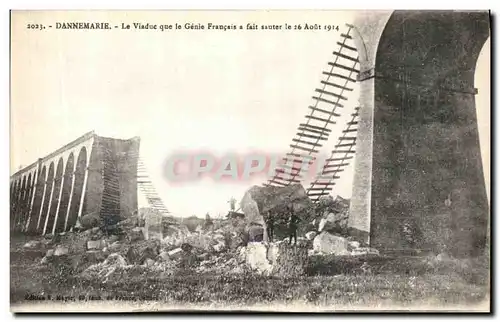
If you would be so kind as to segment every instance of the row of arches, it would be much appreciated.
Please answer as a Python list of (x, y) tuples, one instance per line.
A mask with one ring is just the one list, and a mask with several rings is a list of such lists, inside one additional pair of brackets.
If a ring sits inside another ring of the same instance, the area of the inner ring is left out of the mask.
[(11, 207), (11, 230), (32, 233), (51, 233), (67, 231), (76, 224), (76, 220), (81, 213), (87, 176), (88, 159), (86, 147), (81, 147), (75, 160), (75, 154), (71, 152), (64, 163), (64, 157), (59, 158), (57, 162), (53, 161), (49, 164), (42, 165), (36, 170), (26, 174), (16, 180), (11, 181), (10, 187)]

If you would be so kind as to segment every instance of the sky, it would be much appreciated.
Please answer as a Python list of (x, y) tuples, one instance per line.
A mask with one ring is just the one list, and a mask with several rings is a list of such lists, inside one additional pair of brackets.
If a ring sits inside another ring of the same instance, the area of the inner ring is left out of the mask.
[[(158, 192), (169, 210), (177, 216), (226, 214), (231, 196), (239, 201), (248, 187), (266, 182), (264, 176), (242, 182), (204, 180), (179, 184), (170, 183), (162, 176), (165, 160), (178, 151), (208, 151), (220, 157), (228, 153), (245, 154), (255, 150), (268, 154), (285, 154), (299, 123), (303, 122), (314, 93), (339, 38), (339, 32), (303, 30), (299, 32), (273, 31), (144, 31), (87, 31), (51, 30), (34, 31), (25, 29), (27, 23), (51, 24), (55, 22), (80, 21), (144, 22), (166, 24), (193, 22), (226, 24), (247, 22), (281, 24), (315, 23), (339, 25), (342, 31), (345, 22), (352, 22), (354, 12), (282, 12), (277, 15), (270, 12), (235, 12), (219, 11), (201, 15), (194, 11), (133, 13), (81, 12), (76, 13), (42, 12), (21, 14), (13, 20), (12, 57), (11, 132), (11, 173), (45, 155), (91, 130), (102, 136), (121, 138), (141, 137), (140, 155)], [(352, 187), (352, 165), (342, 175), (333, 193), (349, 199)], [(481, 77), (478, 97), (478, 113), (489, 113), (489, 84)], [(342, 117), (320, 152), (328, 154), (333, 147), (346, 119)], [(356, 87), (343, 112), (346, 117), (356, 105), (359, 93)], [(480, 62), (489, 59), (489, 50), (485, 50), (477, 68), (489, 75), (489, 64)], [(482, 128), (481, 143), (490, 141), (484, 134), (489, 126), (489, 118)], [(139, 205), (146, 206), (145, 199), (139, 194)]]

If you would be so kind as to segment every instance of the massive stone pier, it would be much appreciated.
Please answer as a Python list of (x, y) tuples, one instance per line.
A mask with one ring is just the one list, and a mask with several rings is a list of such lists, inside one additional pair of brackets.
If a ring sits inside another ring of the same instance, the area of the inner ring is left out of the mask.
[(480, 252), (485, 247), (489, 210), (482, 167), (476, 116), (474, 78), (478, 56), (490, 33), (489, 12), (431, 11), (372, 12), (359, 15), (355, 24), (356, 32), (354, 36), (359, 53), (360, 67), (359, 79), (361, 90), (355, 171), (349, 221), (351, 231), (373, 247), (383, 250), (406, 249), (429, 249), (449, 252), (457, 256), (466, 256)]

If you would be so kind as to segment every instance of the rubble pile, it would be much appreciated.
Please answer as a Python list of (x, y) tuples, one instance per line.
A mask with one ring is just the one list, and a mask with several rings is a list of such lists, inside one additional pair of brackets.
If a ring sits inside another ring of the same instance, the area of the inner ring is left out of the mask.
[(379, 253), (376, 249), (367, 247), (362, 247), (360, 243), (349, 238), (344, 237), (339, 235), (329, 233), (325, 231), (315, 237), (313, 241), (313, 249), (309, 251), (309, 255), (330, 255), (345, 256), (347, 255), (354, 256), (370, 254), (374, 255), (378, 255)]
[(103, 262), (92, 265), (82, 272), (81, 277), (86, 278), (92, 278), (107, 279), (111, 275), (119, 268), (125, 268), (128, 266), (126, 260), (120, 255), (115, 253), (108, 256)]
[[(207, 213), (205, 221), (192, 216), (183, 220), (168, 219), (156, 212), (139, 211), (130, 217), (105, 227), (92, 215), (83, 216), (78, 222), (75, 232), (68, 232), (28, 242), (22, 248), (29, 250), (46, 247), (47, 251), (40, 263), (44, 265), (58, 262), (53, 259), (67, 256), (82, 278), (106, 279), (128, 272), (145, 271), (171, 275), (181, 270), (190, 270), (196, 273), (223, 274), (236, 274), (255, 273), (264, 275), (297, 276), (305, 274), (310, 256), (332, 255), (339, 256), (353, 256), (367, 254), (379, 254), (376, 250), (365, 247), (347, 237), (348, 200), (340, 198), (321, 198), (317, 204), (312, 204), (301, 184), (284, 187), (253, 187), (245, 193), (241, 203), (243, 214), (233, 212), (224, 221), (213, 221)], [(300, 220), (296, 245), (289, 245), (287, 219), (292, 211)], [(273, 241), (268, 240), (266, 226), (267, 215), (275, 218), (275, 237)]]

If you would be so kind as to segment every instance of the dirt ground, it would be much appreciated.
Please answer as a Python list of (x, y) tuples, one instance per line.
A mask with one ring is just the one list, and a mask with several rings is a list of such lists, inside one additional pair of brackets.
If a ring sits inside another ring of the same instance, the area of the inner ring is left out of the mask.
[(238, 310), (247, 309), (261, 311), (305, 311), (358, 310), (362, 308), (368, 310), (407, 309), (416, 310), (489, 310), (489, 261), (485, 258), (448, 261), (431, 261), (426, 257), (351, 257), (317, 256), (310, 259), (306, 275), (297, 278), (265, 276), (247, 272), (240, 274), (200, 274), (188, 268), (177, 269), (174, 274), (162, 274), (143, 266), (118, 274), (107, 280), (92, 280), (80, 278), (81, 269), (57, 264), (40, 264), (46, 250), (28, 250), (21, 247), (32, 238), (21, 235), (12, 236), (10, 246), (11, 310), (18, 312), (33, 311), (148, 311), (179, 309), (225, 310), (232, 309)]

